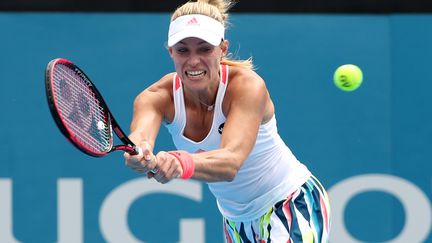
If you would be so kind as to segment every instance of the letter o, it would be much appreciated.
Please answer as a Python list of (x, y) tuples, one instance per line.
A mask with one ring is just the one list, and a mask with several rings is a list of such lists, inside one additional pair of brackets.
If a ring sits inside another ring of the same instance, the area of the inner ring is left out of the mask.
[(404, 208), (405, 212), (405, 223), (403, 228), (399, 234), (393, 239), (387, 242), (395, 243), (418, 242), (424, 242), (430, 233), (432, 222), (432, 212), (430, 202), (426, 195), (415, 185), (409, 181), (399, 177), (383, 174), (367, 174), (351, 177), (336, 184), (329, 191), (329, 196), (331, 201), (332, 215), (332, 223), (330, 235), (330, 242), (335, 243), (344, 243), (349, 242), (358, 243), (362, 242), (352, 237), (346, 228), (344, 222), (344, 211), (349, 201), (356, 195), (368, 191), (382, 191), (390, 194), (394, 196), (400, 201)]

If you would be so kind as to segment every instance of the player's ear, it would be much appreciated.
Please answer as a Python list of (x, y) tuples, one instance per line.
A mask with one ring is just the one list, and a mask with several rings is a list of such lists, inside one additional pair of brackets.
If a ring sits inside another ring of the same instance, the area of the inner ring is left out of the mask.
[(226, 56), (227, 52), (228, 52), (229, 42), (229, 41), (225, 39), (221, 42), (220, 47), (222, 51), (222, 56)]
[(168, 47), (168, 51), (172, 59), (173, 55), (173, 51), (172, 47)]

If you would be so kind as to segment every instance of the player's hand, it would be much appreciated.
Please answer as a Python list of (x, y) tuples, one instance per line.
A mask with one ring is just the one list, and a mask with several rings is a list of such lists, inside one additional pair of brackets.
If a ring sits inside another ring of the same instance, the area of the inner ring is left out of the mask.
[(179, 161), (178, 161), (176, 157), (164, 151), (160, 151), (156, 156), (157, 165), (158, 171), (154, 175), (154, 179), (163, 184), (167, 183), (173, 179), (178, 178), (183, 174), (183, 170), (181, 165)]
[(152, 172), (156, 172), (157, 170), (156, 165), (157, 165), (155, 156), (153, 155), (151, 146), (148, 142), (144, 142), (139, 144), (140, 152), (136, 155), (132, 155), (128, 153), (124, 153), (125, 163), (126, 167), (127, 166), (136, 172), (142, 174), (147, 174), (151, 179), (152, 175)]

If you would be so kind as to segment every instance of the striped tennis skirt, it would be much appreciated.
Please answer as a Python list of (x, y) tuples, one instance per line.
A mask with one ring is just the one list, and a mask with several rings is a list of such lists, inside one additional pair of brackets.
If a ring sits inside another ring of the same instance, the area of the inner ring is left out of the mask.
[(328, 197), (324, 188), (318, 180), (313, 176), (297, 190), (285, 199), (278, 202), (257, 220), (241, 222), (228, 220), (224, 217), (224, 226), (225, 238), (227, 243), (245, 243), (249, 242), (266, 243), (323, 243), (328, 242), (328, 237), (330, 225), (330, 209)]

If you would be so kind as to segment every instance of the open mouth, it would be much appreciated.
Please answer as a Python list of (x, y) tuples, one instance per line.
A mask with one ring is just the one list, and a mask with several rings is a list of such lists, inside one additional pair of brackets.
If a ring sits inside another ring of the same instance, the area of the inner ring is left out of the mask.
[(190, 78), (194, 78), (203, 77), (206, 73), (206, 71), (202, 70), (198, 71), (187, 71), (185, 72), (187, 76), (192, 77)]

